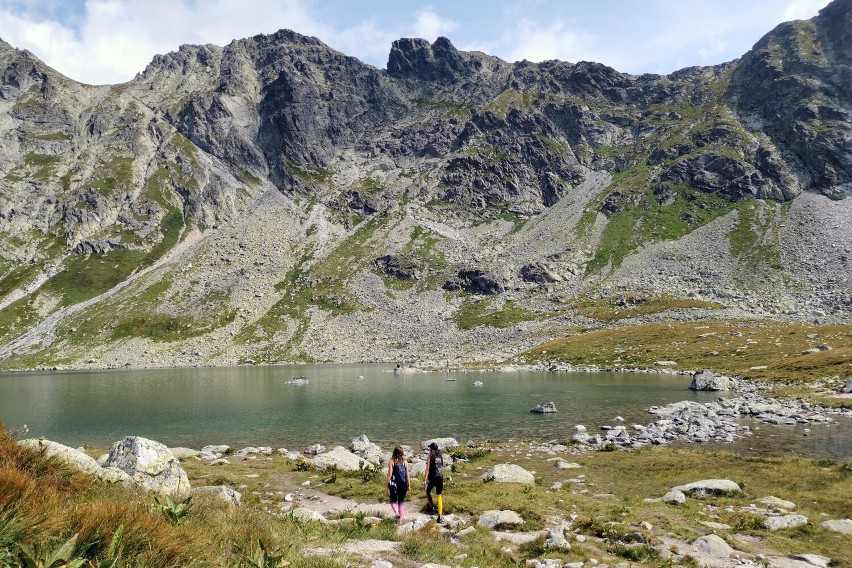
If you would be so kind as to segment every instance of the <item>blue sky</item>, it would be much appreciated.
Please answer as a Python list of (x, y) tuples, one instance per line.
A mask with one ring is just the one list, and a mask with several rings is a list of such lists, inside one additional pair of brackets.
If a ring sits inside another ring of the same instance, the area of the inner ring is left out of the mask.
[(287, 28), (303, 34), (315, 36), (333, 48), (384, 69), (392, 41), (401, 37), (421, 37), (433, 42), (440, 34), (449, 38), (458, 49), (483, 51), (509, 61), (558, 59), (572, 62), (587, 60), (600, 62), (629, 73), (668, 73), (687, 66), (716, 64), (737, 58), (781, 21), (812, 18), (828, 0), (528, 0), (436, 0), (432, 2), (353, 0), (0, 0), (0, 38), (18, 48), (28, 49), (57, 70), (78, 81), (95, 84), (124, 82), (143, 69), (155, 54), (173, 51), (183, 44), (228, 44), (231, 40)]

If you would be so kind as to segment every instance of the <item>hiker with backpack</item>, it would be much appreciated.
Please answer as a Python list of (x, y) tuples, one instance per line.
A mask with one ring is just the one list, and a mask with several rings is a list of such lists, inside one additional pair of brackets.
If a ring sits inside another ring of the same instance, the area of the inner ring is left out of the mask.
[(436, 493), (437, 509), (437, 522), (441, 524), (443, 509), (442, 503), (443, 481), (443, 470), (444, 462), (442, 454), (437, 444), (433, 441), (429, 446), (429, 452), (426, 463), (426, 474), (425, 487), (427, 502), (427, 508), (430, 515), (436, 511), (432, 499), (431, 492), (434, 487)]
[(402, 448), (398, 446), (394, 448), (391, 459), (388, 465), (387, 481), (392, 510), (394, 511), (397, 524), (401, 524), (404, 513), (403, 504), (407, 493), (410, 488), (410, 478), (408, 468), (408, 464), (404, 457)]

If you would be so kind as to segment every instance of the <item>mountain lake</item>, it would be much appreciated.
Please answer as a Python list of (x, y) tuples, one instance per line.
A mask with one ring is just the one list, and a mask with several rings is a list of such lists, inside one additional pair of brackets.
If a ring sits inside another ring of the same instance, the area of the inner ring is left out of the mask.
[[(206, 444), (227, 444), (237, 449), (250, 445), (299, 450), (316, 443), (347, 446), (351, 439), (363, 433), (386, 450), (396, 444), (418, 445), (421, 440), (437, 437), (453, 437), (463, 444), (469, 440), (570, 440), (576, 424), (584, 424), (592, 435), (621, 415), (625, 425), (652, 423), (656, 418), (646, 408), (682, 400), (712, 402), (722, 393), (689, 391), (690, 377), (683, 375), (603, 372), (581, 373), (527, 371), (511, 372), (440, 372), (395, 374), (390, 364), (345, 364), (125, 370), (16, 372), (0, 374), (0, 419), (9, 431), (28, 426), (28, 437), (43, 437), (71, 446), (85, 445), (106, 447), (127, 435), (145, 436), (171, 446), (184, 446), (199, 449)], [(747, 421), (754, 434), (730, 444), (714, 443), (702, 445), (708, 448), (771, 455), (795, 454), (813, 458), (848, 459), (852, 454), (852, 419), (838, 417), (832, 425), (774, 426)], [(545, 402), (555, 402), (558, 414), (533, 414), (529, 409)], [(288, 384), (292, 378), (304, 375), (308, 384)]]

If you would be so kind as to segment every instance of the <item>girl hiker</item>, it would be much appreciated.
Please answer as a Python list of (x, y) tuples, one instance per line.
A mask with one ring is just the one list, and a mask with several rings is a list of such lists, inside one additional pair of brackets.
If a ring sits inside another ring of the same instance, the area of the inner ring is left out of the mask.
[(395, 518), (398, 524), (401, 524), (404, 513), (403, 504), (407, 493), (410, 488), (408, 465), (403, 455), (403, 449), (398, 446), (394, 448), (391, 459), (388, 465), (388, 469), (387, 478), (391, 507), (395, 514)]
[(432, 500), (431, 493), (433, 487), (436, 491), (437, 509), (438, 516), (436, 521), (441, 524), (443, 509), (442, 502), (443, 480), (443, 457), (436, 443), (432, 442), (429, 446), (429, 452), (426, 464), (426, 476), (425, 485), (428, 513), (435, 513), (435, 508)]

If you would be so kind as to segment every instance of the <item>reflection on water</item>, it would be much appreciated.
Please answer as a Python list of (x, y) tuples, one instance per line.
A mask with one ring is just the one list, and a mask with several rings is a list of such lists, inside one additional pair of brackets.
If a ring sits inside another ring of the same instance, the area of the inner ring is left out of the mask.
[[(0, 419), (11, 429), (28, 423), (31, 434), (71, 445), (85, 444), (106, 446), (126, 435), (142, 435), (172, 446), (200, 447), (214, 442), (235, 446), (260, 445), (301, 449), (312, 443), (344, 444), (360, 433), (385, 446), (397, 443), (413, 444), (430, 437), (451, 436), (461, 440), (510, 439), (569, 440), (575, 424), (585, 424), (591, 432), (621, 415), (627, 424), (647, 424), (655, 419), (644, 409), (680, 400), (713, 401), (718, 394), (688, 391), (688, 376), (618, 373), (435, 373), (395, 375), (382, 365), (308, 365), (296, 366), (0, 374)], [(801, 428), (758, 426), (755, 435), (734, 445), (739, 450), (775, 454), (791, 452), (807, 456), (841, 458), (852, 455), (852, 421), (848, 420), (837, 426), (811, 426), (807, 437)], [(552, 401), (560, 413), (536, 416), (528, 411), (537, 404)], [(303, 374), (310, 382), (303, 386), (285, 384), (290, 379)], [(730, 445), (720, 445), (720, 449), (735, 449)], [(472, 386), (479, 379), (484, 387)]]

